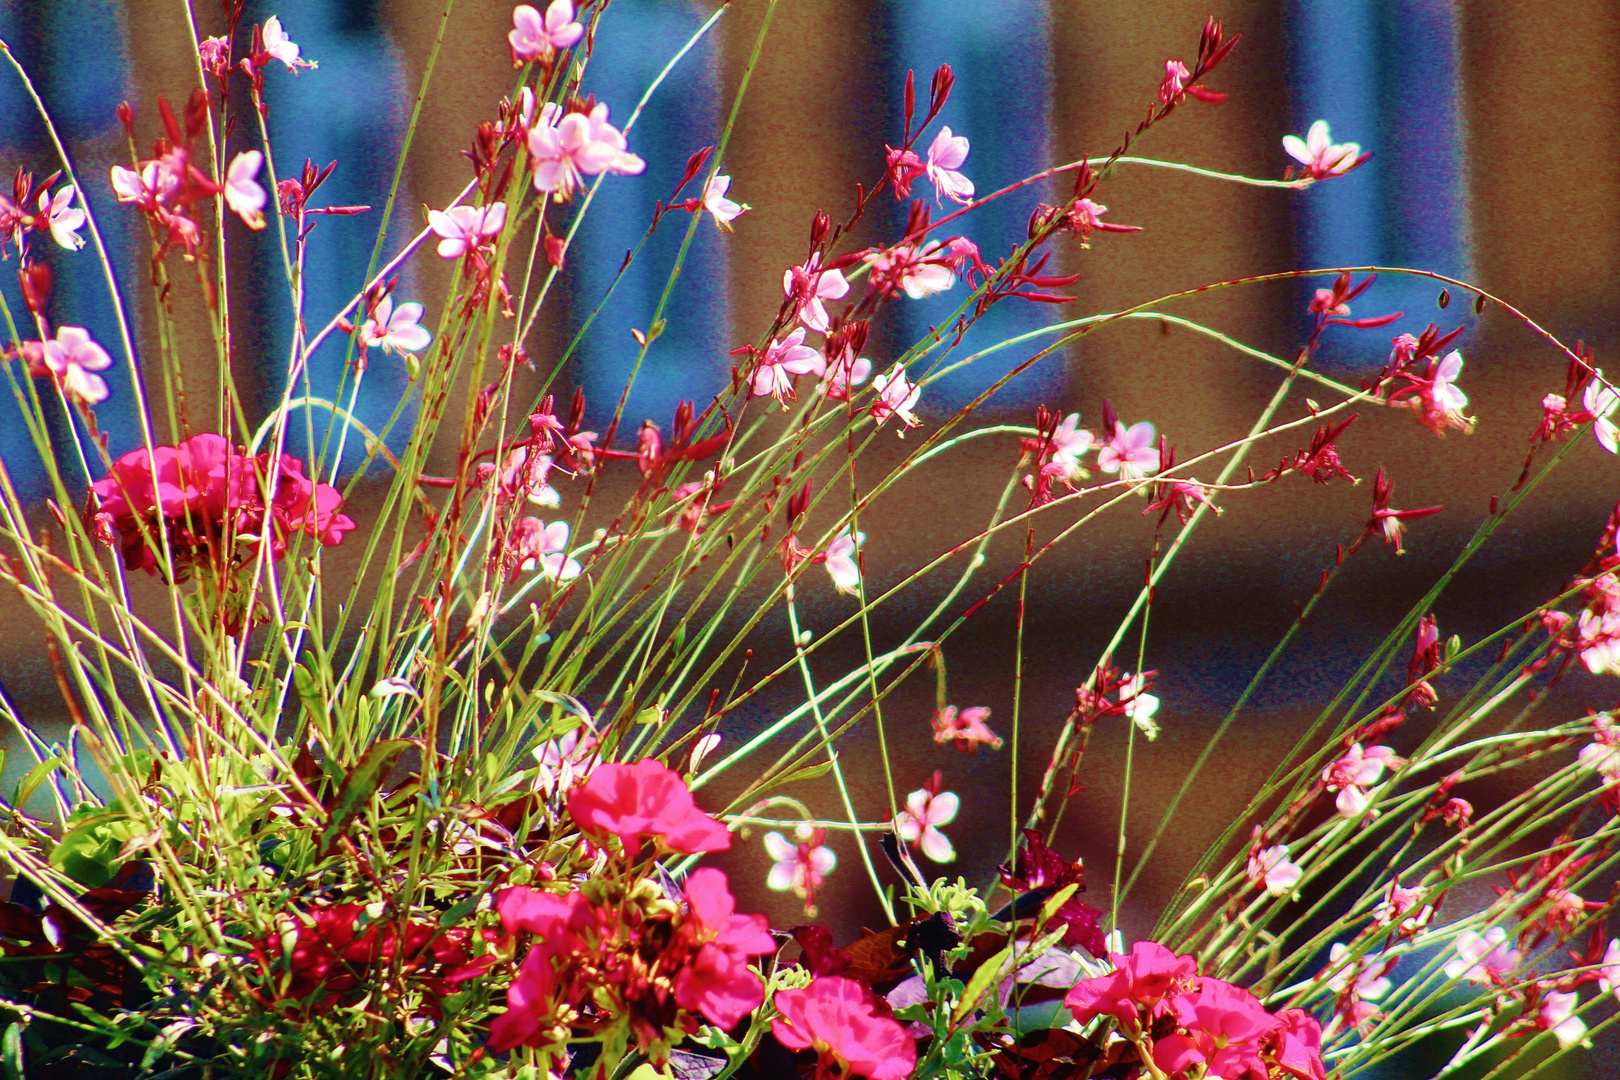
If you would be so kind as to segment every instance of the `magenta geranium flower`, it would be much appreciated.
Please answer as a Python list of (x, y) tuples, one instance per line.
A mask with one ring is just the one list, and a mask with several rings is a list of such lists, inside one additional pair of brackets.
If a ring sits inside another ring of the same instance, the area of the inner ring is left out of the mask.
[(1160, 1006), (1166, 997), (1183, 989), (1197, 976), (1197, 962), (1192, 956), (1178, 956), (1162, 945), (1149, 941), (1137, 941), (1129, 955), (1109, 954), (1115, 970), (1107, 975), (1079, 982), (1069, 992), (1064, 1001), (1078, 1022), (1086, 1023), (1100, 1015), (1112, 1015), (1129, 1027), (1140, 1027), (1144, 1018), (1162, 1013)]
[(577, 825), (588, 834), (600, 837), (617, 836), (631, 857), (640, 849), (642, 839), (650, 838), (668, 850), (691, 854), (729, 849), (731, 836), (723, 824), (697, 808), (692, 796), (679, 775), (653, 759), (646, 759), (632, 764), (611, 763), (599, 766), (587, 782), (574, 790), (569, 797), (569, 811)]
[(692, 873), (685, 888), (695, 940), (700, 943), (696, 958), (675, 977), (675, 999), (682, 1008), (698, 1011), (721, 1028), (733, 1028), (743, 1017), (764, 1003), (764, 982), (748, 966), (748, 957), (775, 953), (777, 946), (763, 915), (737, 915), (724, 873), (714, 868), (700, 868)]
[(1251, 993), (1221, 980), (1206, 977), (1200, 980), (1196, 991), (1175, 997), (1169, 1008), (1186, 1030), (1156, 1040), (1153, 1050), (1154, 1063), (1171, 1075), (1202, 1064), (1208, 1076), (1234, 1080), (1270, 1074), (1261, 1056), (1262, 1041), (1279, 1026), (1277, 1018), (1268, 1013)]
[(869, 991), (858, 981), (840, 976), (816, 977), (805, 989), (779, 991), (773, 1000), (782, 1017), (772, 1021), (772, 1032), (783, 1045), (795, 1050), (814, 1049), (824, 1070), (835, 1065), (843, 1071), (841, 1075), (866, 1077), (872, 1080), (905, 1080), (916, 1065), (915, 1042), (898, 1022), (879, 1014)]

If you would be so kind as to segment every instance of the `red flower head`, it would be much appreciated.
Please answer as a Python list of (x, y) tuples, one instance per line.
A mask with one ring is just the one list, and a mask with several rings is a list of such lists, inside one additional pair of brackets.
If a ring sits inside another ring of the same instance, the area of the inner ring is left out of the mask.
[(599, 766), (585, 784), (575, 789), (569, 797), (569, 811), (582, 830), (594, 836), (618, 835), (628, 856), (640, 850), (641, 839), (651, 837), (668, 850), (689, 854), (726, 850), (730, 847), (730, 835), (725, 826), (696, 807), (692, 795), (679, 775), (655, 760), (646, 759), (630, 765), (616, 763)]
[(1131, 955), (1109, 954), (1116, 969), (1110, 974), (1078, 983), (1067, 995), (1065, 1002), (1077, 1021), (1083, 1024), (1100, 1015), (1109, 1014), (1119, 1018), (1123, 1024), (1139, 1026), (1141, 1011), (1153, 1016), (1165, 1010), (1161, 1004), (1167, 995), (1197, 976), (1197, 961), (1191, 956), (1178, 956), (1160, 944), (1149, 941), (1139, 941), (1133, 944)]
[(859, 1076), (877, 1080), (906, 1080), (916, 1065), (915, 1043), (898, 1022), (879, 1014), (869, 991), (858, 981), (839, 976), (818, 977), (805, 989), (779, 991), (773, 1000), (782, 1018), (771, 1021), (774, 1036), (791, 1050), (814, 1049), (822, 1066), (837, 1062), (847, 1076)]

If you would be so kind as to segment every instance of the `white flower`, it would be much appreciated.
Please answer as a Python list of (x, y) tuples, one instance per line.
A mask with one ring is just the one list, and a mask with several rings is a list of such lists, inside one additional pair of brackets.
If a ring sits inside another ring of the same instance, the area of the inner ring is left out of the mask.
[(1087, 472), (1080, 462), (1081, 457), (1093, 448), (1096, 438), (1090, 430), (1079, 428), (1079, 413), (1070, 413), (1055, 431), (1052, 438), (1053, 463), (1062, 467), (1067, 477), (1073, 481), (1087, 476)]
[(1146, 736), (1150, 741), (1156, 739), (1160, 729), (1152, 719), (1160, 705), (1160, 700), (1157, 696), (1139, 691), (1140, 683), (1139, 677), (1134, 675), (1123, 679), (1118, 688), (1118, 697), (1124, 708), (1124, 715), (1134, 723)]
[(1612, 454), (1617, 452), (1617, 435), (1620, 431), (1609, 417), (1620, 404), (1620, 393), (1604, 382), (1602, 370), (1596, 369), (1583, 394), (1583, 408), (1594, 416), (1594, 435), (1600, 444)]
[(1551, 992), (1545, 996), (1537, 1017), (1538, 1026), (1553, 1033), (1560, 1048), (1565, 1048), (1580, 1042), (1585, 1038), (1587, 1027), (1581, 1019), (1573, 1015), (1579, 1004), (1578, 994), (1572, 992)]
[(1455, 381), (1460, 375), (1465, 362), (1459, 350), (1454, 350), (1442, 359), (1435, 374), (1432, 390), (1435, 406), (1451, 422), (1463, 427), (1468, 426), (1468, 421), (1462, 411), (1469, 403), (1465, 393), (1455, 386)]
[(71, 206), (77, 189), (71, 184), (58, 190), (53, 198), (42, 190), (39, 200), (39, 210), (47, 216), (51, 235), (61, 247), (71, 250), (80, 250), (86, 241), (77, 235), (76, 230), (84, 225), (86, 218), (85, 210)]
[(879, 427), (891, 416), (898, 416), (903, 426), (897, 433), (903, 437), (905, 428), (916, 427), (920, 424), (912, 412), (920, 397), (921, 387), (908, 379), (903, 365), (897, 361), (888, 373), (876, 376), (872, 382), (878, 396), (869, 409)]
[(951, 792), (934, 793), (926, 788), (914, 791), (907, 796), (906, 809), (898, 814), (895, 820), (896, 831), (904, 842), (918, 844), (924, 854), (934, 862), (947, 863), (954, 860), (955, 852), (949, 840), (937, 827), (953, 821), (959, 809), (959, 797)]
[[(774, 864), (767, 877), (767, 886), (774, 891), (792, 891), (801, 898), (809, 898), (824, 877), (836, 867), (837, 861), (836, 853), (829, 848), (815, 844), (811, 835), (805, 835), (801, 843), (794, 843), (778, 832), (772, 831), (764, 835), (764, 845)], [(810, 832), (801, 827), (801, 834)]]
[(430, 210), (428, 214), (429, 224), (434, 233), (442, 238), (437, 249), (440, 256), (446, 259), (460, 258), (466, 251), (477, 249), (486, 239), (498, 235), (505, 226), (507, 208), (505, 202), (496, 202), (484, 207), (459, 205), (444, 211)]
[(730, 232), (735, 218), (750, 209), (749, 204), (740, 204), (726, 197), (732, 179), (726, 175), (714, 175), (706, 185), (702, 199), (703, 206), (713, 217), (717, 226), (723, 231)]
[(425, 309), (421, 303), (410, 302), (394, 307), (391, 294), (383, 297), (373, 309), (372, 317), (362, 324), (360, 332), (362, 340), (368, 347), (379, 347), (386, 353), (398, 350), (415, 352), (431, 343), (431, 333), (418, 324)]
[(287, 65), (287, 71), (297, 74), (296, 69), (300, 67), (315, 69), (318, 65), (314, 62), (300, 59), (300, 47), (289, 39), (277, 16), (272, 16), (263, 24), (262, 37), (265, 53)]
[(857, 550), (864, 541), (864, 533), (856, 532), (852, 534), (849, 527), (845, 526), (830, 542), (825, 552), (825, 566), (838, 591), (850, 594), (857, 594), (860, 581), (860, 572), (856, 557)]
[(1314, 179), (1322, 179), (1342, 174), (1354, 166), (1360, 155), (1360, 147), (1357, 143), (1331, 144), (1328, 121), (1319, 119), (1310, 128), (1304, 141), (1293, 135), (1285, 136), (1282, 141), (1287, 153), (1305, 166), (1304, 174)]
[(262, 230), (267, 226), (262, 210), (267, 200), (267, 194), (255, 179), (263, 163), (263, 156), (258, 150), (240, 152), (233, 158), (227, 170), (224, 188), (224, 195), (227, 205), (251, 230)]
[(926, 174), (938, 194), (960, 204), (971, 202), (975, 189), (973, 182), (957, 170), (969, 154), (969, 140), (963, 136), (954, 136), (948, 126), (943, 126), (927, 151)]

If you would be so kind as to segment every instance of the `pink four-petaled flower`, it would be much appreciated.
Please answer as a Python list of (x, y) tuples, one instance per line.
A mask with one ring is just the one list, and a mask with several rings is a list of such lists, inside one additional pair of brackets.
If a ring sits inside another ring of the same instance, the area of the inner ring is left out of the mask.
[(1117, 424), (1113, 438), (1098, 451), (1098, 467), (1105, 473), (1118, 473), (1122, 480), (1134, 481), (1156, 472), (1160, 465), (1159, 451), (1154, 445), (1155, 430), (1151, 422), (1143, 421), (1127, 428), (1122, 424)]
[(928, 149), (925, 168), (927, 176), (936, 189), (936, 193), (960, 204), (971, 203), (975, 190), (974, 183), (958, 170), (969, 154), (969, 140), (964, 136), (954, 136), (948, 126), (943, 126)]
[(543, 17), (537, 9), (527, 4), (518, 5), (512, 10), (513, 29), (507, 34), (515, 66), (537, 60), (548, 62), (553, 59), (558, 51), (573, 46), (583, 36), (584, 28), (575, 18), (575, 9), (571, 0), (552, 0)]
[(825, 359), (817, 350), (803, 345), (805, 329), (796, 328), (784, 338), (776, 340), (760, 355), (751, 380), (752, 394), (757, 397), (772, 396), (785, 407), (786, 401), (793, 398), (793, 377), (809, 373), (822, 374), (825, 369)]
[(1304, 141), (1293, 135), (1287, 135), (1282, 139), (1284, 148), (1289, 155), (1304, 165), (1303, 174), (1312, 179), (1324, 179), (1344, 174), (1356, 165), (1360, 156), (1360, 147), (1357, 143), (1331, 144), (1328, 121), (1318, 119), (1310, 128)]
[(838, 591), (849, 594), (858, 594), (860, 579), (859, 565), (856, 558), (859, 547), (864, 540), (864, 533), (852, 532), (847, 524), (829, 543), (824, 553), (823, 562)]
[(896, 362), (890, 371), (874, 378), (873, 385), (878, 395), (870, 407), (870, 413), (880, 427), (892, 416), (898, 417), (903, 425), (896, 433), (902, 437), (906, 428), (917, 427), (920, 423), (912, 412), (920, 397), (922, 387), (909, 381), (902, 363)]
[(438, 246), (438, 254), (444, 259), (455, 259), (482, 246), (485, 241), (499, 234), (505, 226), (507, 208), (505, 202), (496, 202), (487, 206), (479, 207), (459, 205), (444, 211), (430, 210), (428, 214), (429, 224), (433, 232), (442, 238)]
[(926, 856), (938, 864), (954, 861), (955, 852), (948, 838), (940, 831), (939, 826), (948, 824), (956, 817), (961, 802), (955, 793), (938, 791), (939, 776), (936, 772), (934, 781), (930, 786), (912, 792), (907, 796), (906, 807), (895, 818), (895, 830), (904, 842), (917, 845)]
[(805, 264), (784, 271), (783, 286), (785, 296), (797, 299), (799, 303), (798, 319), (810, 329), (824, 334), (829, 327), (830, 320), (823, 301), (840, 299), (848, 293), (849, 285), (842, 272), (836, 269), (820, 270), (821, 257), (818, 253), (811, 255)]
[(86, 218), (85, 211), (71, 205), (78, 190), (71, 184), (59, 189), (53, 197), (43, 190), (39, 198), (39, 211), (46, 215), (51, 236), (60, 246), (69, 250), (80, 250), (86, 241), (77, 235), (77, 230), (84, 225)]
[(394, 306), (392, 295), (382, 297), (373, 310), (372, 315), (360, 328), (361, 339), (369, 347), (379, 347), (386, 353), (397, 350), (414, 352), (426, 347), (431, 341), (431, 334), (419, 324), (425, 307), (419, 302), (409, 302)]
[(767, 886), (774, 891), (791, 891), (804, 900), (808, 908), (814, 905), (816, 891), (824, 882), (825, 876), (837, 866), (837, 856), (831, 849), (823, 845), (827, 829), (801, 826), (796, 833), (797, 842), (790, 841), (779, 832), (773, 831), (764, 834), (764, 845), (774, 864), (767, 877)]
[(1264, 888), (1269, 896), (1280, 897), (1292, 892), (1302, 878), (1302, 867), (1288, 860), (1289, 844), (1279, 844), (1250, 855), (1247, 866), (1247, 878), (1253, 884)]
[(60, 326), (55, 338), (42, 343), (45, 365), (58, 380), (65, 394), (71, 399), (85, 405), (93, 405), (105, 400), (109, 393), (105, 380), (92, 372), (104, 370), (111, 365), (111, 358), (100, 345), (93, 341), (85, 327)]
[(743, 213), (750, 209), (749, 205), (738, 203), (726, 197), (732, 179), (726, 175), (715, 175), (706, 183), (702, 200), (703, 208), (711, 214), (718, 228), (726, 232), (732, 231), (732, 222)]
[(530, 129), (527, 141), (533, 168), (533, 183), (536, 190), (551, 193), (556, 201), (566, 201), (582, 184), (582, 178), (609, 172), (620, 175), (637, 175), (645, 170), (645, 160), (628, 152), (625, 136), (608, 121), (609, 109), (605, 103), (597, 103), (589, 113), (571, 112), (556, 119), (558, 112), (550, 107), (543, 109), (540, 121)]
[(263, 154), (255, 149), (238, 153), (229, 164), (225, 178), (224, 195), (228, 207), (252, 230), (264, 230), (266, 223), (263, 208), (267, 200), (266, 192), (255, 179), (263, 163)]
[(296, 75), (298, 68), (317, 68), (317, 63), (300, 59), (301, 48), (288, 37), (277, 16), (270, 16), (262, 26), (262, 39), (265, 52), (269, 56), (284, 63), (288, 71)]

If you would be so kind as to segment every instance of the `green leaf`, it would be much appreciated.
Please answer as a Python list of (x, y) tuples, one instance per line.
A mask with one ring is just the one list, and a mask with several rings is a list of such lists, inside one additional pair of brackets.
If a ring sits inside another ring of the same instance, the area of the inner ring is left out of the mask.
[(18, 784), (12, 802), (13, 806), (19, 808), (29, 799), (50, 774), (65, 764), (65, 758), (56, 756), (40, 762), (33, 767)]
[(12, 1022), (0, 1036), (0, 1076), (5, 1080), (25, 1080), (25, 1069), (23, 1049), (23, 1025), (19, 1022)]
[(49, 861), (72, 879), (90, 889), (100, 888), (110, 884), (123, 860), (121, 854), (124, 844), (137, 834), (138, 826), (120, 811), (91, 808), (85, 813), (76, 812), (70, 820), (73, 825), (51, 852)]
[(831, 771), (833, 762), (829, 760), (811, 766), (807, 766), (768, 780), (766, 787), (777, 787), (790, 783), (814, 779), (825, 775)]
[(300, 663), (294, 666), (292, 674), (296, 691), (300, 701), (312, 720), (319, 724), (326, 719), (327, 710), (314, 675), (305, 664)]
[(1075, 893), (1079, 887), (1079, 883), (1075, 882), (1064, 887), (1046, 901), (1042, 907), (1039, 925), (1044, 926), (1056, 913)]
[(952, 1024), (957, 1025), (976, 1008), (979, 1002), (1001, 977), (1010, 955), (1010, 948), (1003, 948), (979, 966), (970, 979), (953, 1011)]
[(1461, 650), (1462, 646), (1460, 635), (1454, 634), (1446, 641), (1445, 652), (1445, 658), (1447, 662), (1451, 662), (1457, 657)]
[(322, 838), (322, 847), (329, 847), (346, 832), (351, 824), (380, 789), (388, 774), (403, 755), (417, 741), (406, 739), (392, 739), (377, 742), (368, 748), (354, 768), (346, 775), (337, 792), (331, 812), (331, 818)]

